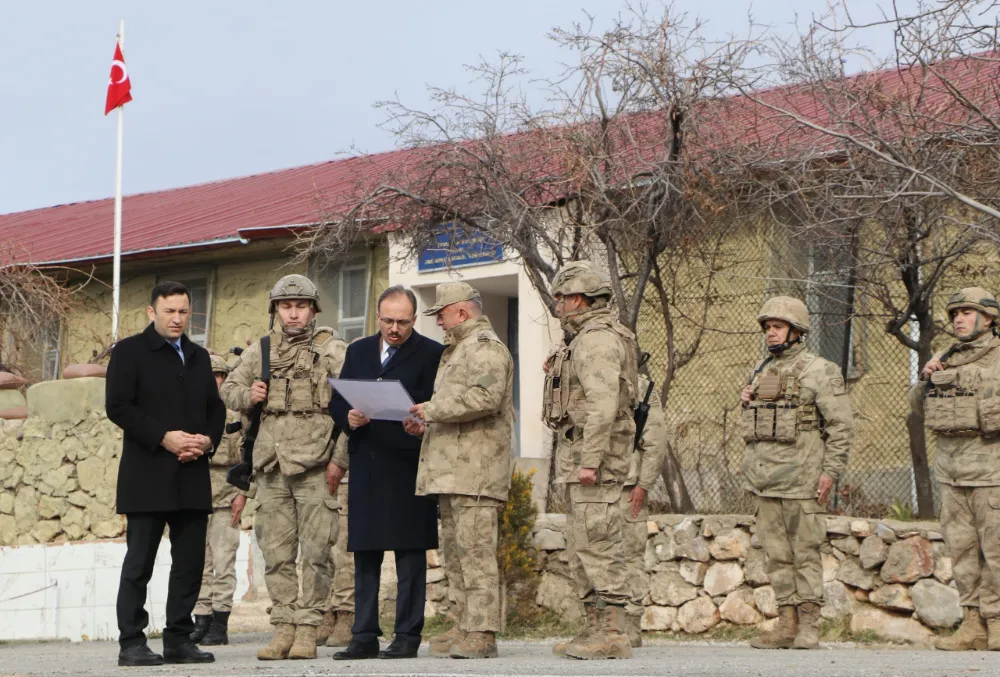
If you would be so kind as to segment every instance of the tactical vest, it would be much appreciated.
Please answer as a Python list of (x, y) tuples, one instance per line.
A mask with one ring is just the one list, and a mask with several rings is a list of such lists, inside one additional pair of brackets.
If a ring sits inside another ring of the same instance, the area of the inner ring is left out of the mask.
[(820, 429), (820, 416), (815, 404), (801, 404), (801, 375), (817, 357), (805, 353), (798, 359), (790, 371), (783, 373), (774, 367), (770, 367), (753, 380), (755, 398), (743, 406), (741, 417), (743, 437), (746, 442), (770, 442), (795, 443), (799, 432)]
[(626, 415), (631, 416), (638, 402), (637, 392), (638, 370), (635, 351), (628, 348), (634, 343), (634, 335), (612, 317), (608, 316), (592, 322), (583, 327), (570, 344), (562, 346), (554, 356), (552, 363), (546, 376), (543, 397), (543, 421), (552, 427), (557, 427), (565, 422), (569, 415), (572, 396), (582, 389), (578, 379), (573, 379), (572, 345), (584, 334), (594, 331), (611, 330), (619, 337), (625, 347), (625, 365), (619, 376), (619, 417)]
[[(962, 364), (967, 368), (960, 372), (958, 367), (951, 367), (932, 373), (927, 388), (924, 404), (925, 425), (937, 435), (958, 437), (993, 436), (1000, 432), (1000, 392), (996, 392), (994, 378), (983, 382), (997, 359), (997, 354), (993, 353), (990, 360), (982, 360), (998, 346), (992, 343), (980, 349)], [(968, 368), (981, 361), (981, 367)]]
[(321, 356), (316, 350), (317, 341), (324, 342), (333, 336), (332, 330), (321, 328), (316, 331), (308, 344), (304, 344), (297, 350), (290, 350), (284, 356), (280, 355), (275, 341), (271, 342), (271, 376), (264, 413), (270, 415), (285, 413), (311, 414), (326, 413), (326, 404), (329, 400), (328, 389), (325, 379), (326, 373), (315, 368)]

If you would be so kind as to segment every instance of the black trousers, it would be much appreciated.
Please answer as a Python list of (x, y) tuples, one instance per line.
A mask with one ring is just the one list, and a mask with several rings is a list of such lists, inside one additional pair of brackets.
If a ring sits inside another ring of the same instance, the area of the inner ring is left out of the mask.
[[(396, 603), (395, 636), (420, 642), (424, 619), (424, 610), (426, 595), (426, 582), (427, 558), (425, 550), (395, 550), (395, 558), (398, 584)], [(355, 621), (351, 631), (355, 640), (363, 642), (371, 641), (382, 635), (379, 623), (379, 611), (378, 606), (381, 568), (385, 551), (358, 551), (354, 553), (355, 573)]]
[(166, 606), (166, 626), (163, 631), (163, 643), (165, 647), (175, 647), (190, 641), (188, 637), (193, 630), (192, 614), (200, 589), (204, 563), (208, 513), (178, 510), (174, 512), (131, 514), (127, 515), (126, 543), (127, 549), (122, 569), (117, 600), (117, 615), (120, 634), (119, 643), (122, 648), (146, 643), (145, 631), (150, 617), (144, 608), (148, 584), (152, 576), (155, 559), (165, 526), (169, 525), (172, 558)]

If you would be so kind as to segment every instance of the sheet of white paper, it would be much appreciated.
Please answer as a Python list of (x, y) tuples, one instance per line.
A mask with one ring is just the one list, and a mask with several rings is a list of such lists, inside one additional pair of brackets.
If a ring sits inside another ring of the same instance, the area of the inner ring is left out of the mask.
[(410, 416), (409, 410), (414, 404), (411, 398), (398, 380), (361, 380), (328, 378), (329, 382), (334, 389), (341, 394), (351, 407), (360, 411), (373, 420), (401, 421)]

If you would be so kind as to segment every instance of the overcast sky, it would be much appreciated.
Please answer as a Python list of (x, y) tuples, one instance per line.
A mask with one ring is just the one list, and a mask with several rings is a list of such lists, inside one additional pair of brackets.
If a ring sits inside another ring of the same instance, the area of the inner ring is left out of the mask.
[[(119, 0), (36, 0), (0, 3), (0, 214), (110, 196), (114, 188), (115, 114), (102, 116), (118, 20), (126, 20), (125, 56), (132, 81), (134, 101), (125, 107), (124, 190), (127, 194), (174, 187), (329, 160), (354, 147), (370, 153), (393, 148), (393, 137), (376, 126), (383, 119), (371, 104), (397, 94), (407, 103), (423, 104), (426, 84), (464, 87), (470, 78), (463, 65), (504, 50), (523, 55), (534, 76), (554, 76), (564, 55), (545, 37), (550, 29), (582, 18), (586, 8), (602, 23), (624, 6), (615, 0), (505, 0), (498, 2), (383, 0), (365, 3), (334, 0), (174, 0), (154, 3)], [(706, 18), (712, 38), (746, 31), (749, 0), (675, 0), (675, 7)], [(753, 3), (754, 19), (780, 28), (825, 8), (828, 0), (767, 0)], [(891, 34), (872, 35), (872, 48), (884, 52), (891, 47)], [(863, 18), (872, 17), (876, 0), (852, 0)]]

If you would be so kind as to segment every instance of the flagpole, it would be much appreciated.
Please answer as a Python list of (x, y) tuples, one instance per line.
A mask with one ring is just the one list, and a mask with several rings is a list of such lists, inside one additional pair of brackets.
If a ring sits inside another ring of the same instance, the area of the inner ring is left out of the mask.
[[(116, 166), (116, 185), (114, 209), (114, 243), (113, 266), (113, 298), (112, 321), (112, 343), (117, 341), (119, 328), (121, 243), (122, 177), (123, 120), (123, 106), (118, 106), (117, 115), (117, 143)], [(124, 49), (124, 20), (121, 20), (118, 36), (118, 45)]]

